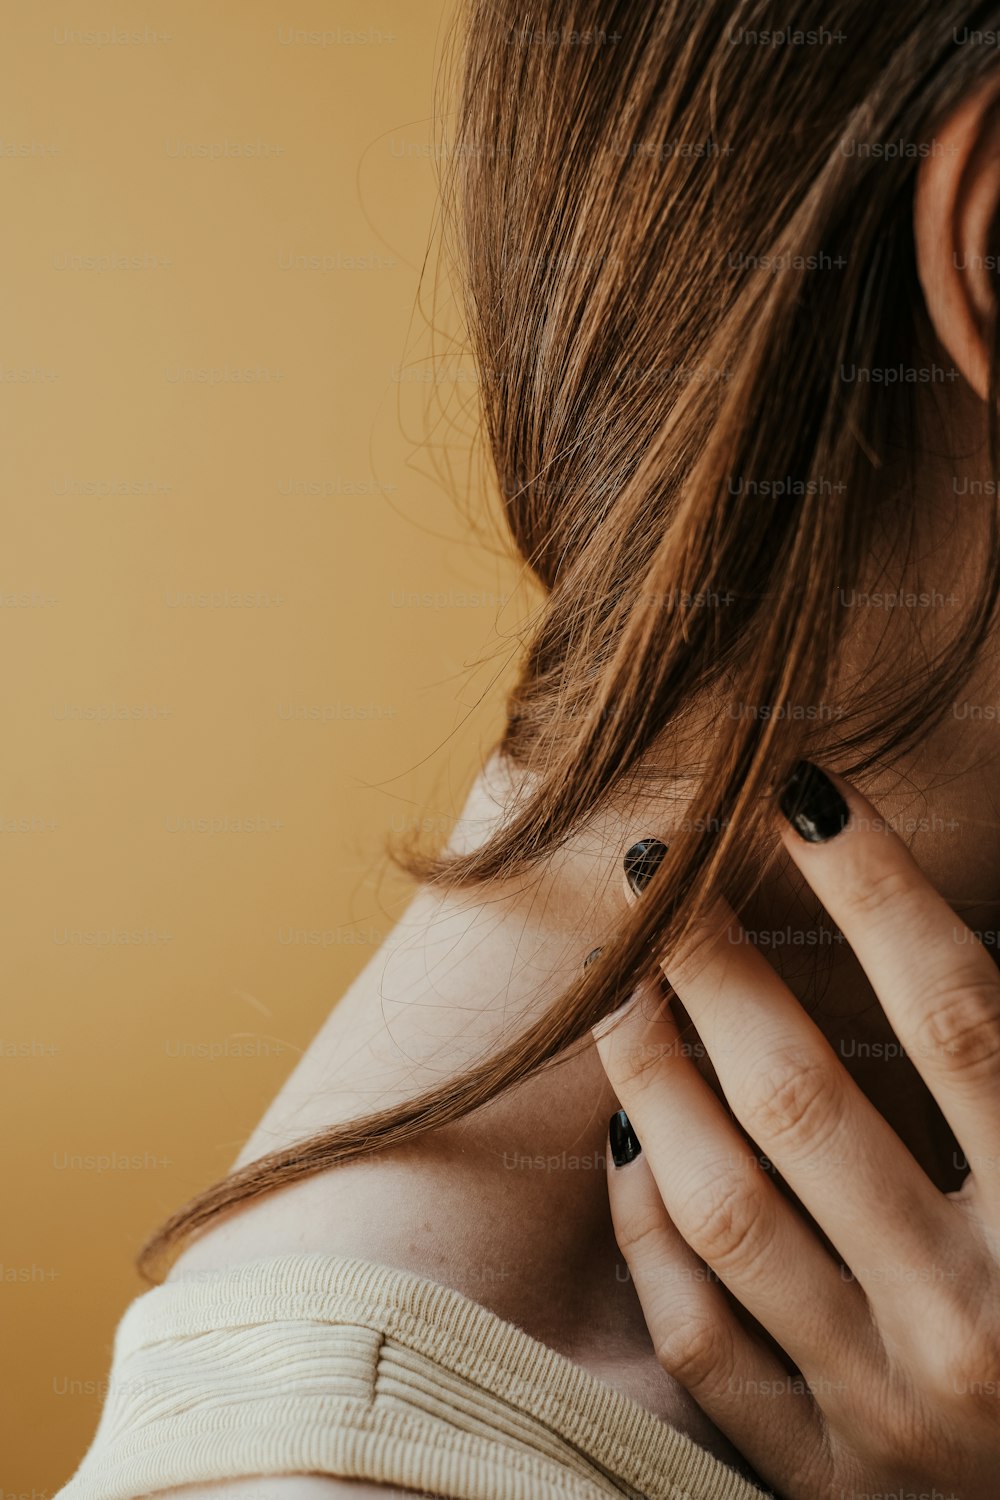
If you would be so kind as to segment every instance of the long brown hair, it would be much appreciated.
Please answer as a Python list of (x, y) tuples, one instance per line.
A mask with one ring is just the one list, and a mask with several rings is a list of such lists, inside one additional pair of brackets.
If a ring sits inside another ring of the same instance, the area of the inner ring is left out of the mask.
[[(649, 889), (595, 963), (514, 1041), (440, 1087), (263, 1156), (203, 1191), (172, 1215), (142, 1246), (136, 1265), (149, 1281), (161, 1256), (228, 1209), (300, 1179), (454, 1121), (567, 1054), (647, 968), (651, 943), (675, 944), (714, 890), (749, 890), (769, 792), (789, 764), (818, 745), (840, 771), (856, 776), (912, 747), (953, 701), (993, 623), (1000, 586), (995, 507), (988, 507), (984, 578), (948, 637), (880, 656), (864, 680), (845, 686), (836, 670), (848, 617), (837, 592), (862, 583), (878, 538), (897, 532), (907, 509), (895, 466), (909, 403), (883, 373), (919, 359), (912, 207), (914, 175), (932, 131), (993, 61), (989, 47), (962, 43), (975, 28), (1000, 28), (1000, 6), (929, 0), (904, 5), (806, 0), (783, 7), (784, 41), (765, 31), (774, 7), (744, 0), (466, 0), (455, 135), (441, 189), (482, 397), (483, 424), (510, 532), (548, 594), (510, 701), (502, 753), (532, 773), (530, 793), (479, 849), (408, 861), (418, 879), (456, 887), (528, 875), (603, 805), (648, 775), (667, 739), (684, 765), (688, 817)], [(987, 435), (997, 474), (996, 356)], [(709, 705), (692, 728), (691, 705)]]

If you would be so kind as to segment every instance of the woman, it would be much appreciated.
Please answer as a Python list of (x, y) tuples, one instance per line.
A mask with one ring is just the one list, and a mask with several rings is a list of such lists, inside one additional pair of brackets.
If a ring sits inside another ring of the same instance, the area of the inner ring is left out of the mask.
[(800, 3), (775, 25), (767, 7), (713, 0), (470, 1), (448, 196), (488, 435), (514, 540), (548, 593), (498, 745), (443, 857), (408, 859), (423, 883), (402, 924), (334, 1010), (226, 1178), (184, 1207), (143, 1248), (140, 1267), (163, 1280), (125, 1313), (99, 1434), (64, 1500), (147, 1494), (340, 1495), (748, 1497), (993, 1496), (1000, 1445), (999, 985), (991, 952), (996, 935), (997, 328), (992, 227), (1000, 200), (1000, 5)]

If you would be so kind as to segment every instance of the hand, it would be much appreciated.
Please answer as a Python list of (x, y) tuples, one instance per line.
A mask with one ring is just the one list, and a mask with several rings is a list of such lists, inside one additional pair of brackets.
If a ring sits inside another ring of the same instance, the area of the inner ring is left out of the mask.
[(828, 1243), (763, 1170), (727, 1110), (685, 1055), (658, 975), (594, 1030), (601, 1059), (627, 1117), (612, 1122), (622, 1165), (608, 1169), (612, 1217), (660, 1362), (785, 1500), (873, 1500), (877, 1496), (994, 1500), (1000, 1493), (1000, 975), (990, 956), (923, 876), (904, 845), (859, 794), (840, 780), (803, 766), (796, 826), (783, 827), (784, 847), (854, 950), (900, 1042), (929, 1088), (972, 1168), (959, 1193), (942, 1195), (861, 1090), (759, 950), (744, 939), (729, 908), (679, 960), (665, 956), (661, 967), (704, 1043), (734, 1117), (775, 1167)]

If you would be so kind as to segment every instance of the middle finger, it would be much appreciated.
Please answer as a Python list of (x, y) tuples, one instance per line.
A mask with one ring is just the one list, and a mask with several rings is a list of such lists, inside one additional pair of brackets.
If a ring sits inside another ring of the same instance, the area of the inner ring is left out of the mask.
[(945, 1247), (951, 1226), (948, 1206), (897, 1135), (858, 1087), (821, 1033), (763, 955), (749, 941), (731, 910), (720, 901), (693, 949), (661, 960), (661, 968), (691, 1017), (715, 1067), (720, 1086), (737, 1119), (766, 1154), (874, 1302), (885, 1298), (887, 1286), (911, 1283), (914, 1276), (926, 1274), (934, 1243)]
[(838, 1381), (842, 1385), (871, 1329), (860, 1288), (843, 1278), (835, 1262), (794, 1206), (782, 1196), (702, 1076), (683, 1054), (677, 1027), (655, 979), (645, 981), (620, 1015), (593, 1028), (602, 1062), (617, 1096), (637, 1132), (667, 1213), (690, 1247), (778, 1343), (810, 1382), (822, 1382), (828, 1398)]

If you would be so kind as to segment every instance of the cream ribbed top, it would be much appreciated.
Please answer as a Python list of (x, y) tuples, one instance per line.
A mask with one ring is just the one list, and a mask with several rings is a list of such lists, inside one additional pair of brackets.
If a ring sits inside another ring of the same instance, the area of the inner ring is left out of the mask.
[(281, 1473), (304, 1473), (369, 1479), (462, 1500), (593, 1500), (614, 1495), (632, 1500), (761, 1500), (762, 1492), (680, 1432), (514, 1325), (455, 1291), (410, 1273), (353, 1258), (296, 1252), (178, 1278), (138, 1295), (117, 1326), (106, 1400), (91, 1448), (54, 1500), (125, 1500), (185, 1483)]

